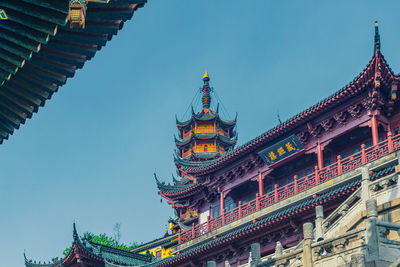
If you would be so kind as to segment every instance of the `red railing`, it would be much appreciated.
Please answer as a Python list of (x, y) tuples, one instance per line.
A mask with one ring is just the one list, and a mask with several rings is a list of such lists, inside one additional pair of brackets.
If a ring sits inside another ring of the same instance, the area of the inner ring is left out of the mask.
[(343, 159), (339, 155), (336, 162), (320, 170), (316, 167), (314, 172), (302, 178), (294, 177), (294, 181), (281, 187), (275, 186), (274, 191), (260, 196), (257, 194), (255, 199), (244, 204), (238, 202), (238, 207), (230, 211), (224, 212), (219, 216), (212, 218), (208, 217), (207, 222), (197, 225), (193, 224), (192, 229), (187, 230), (179, 233), (179, 244), (183, 243), (238, 219), (255, 212), (281, 200), (303, 191), (315, 185), (328, 180), (343, 173), (354, 169), (364, 164), (372, 161), (387, 154), (400, 149), (400, 134), (393, 136), (389, 131), (387, 139), (374, 146), (367, 148), (362, 144), (361, 151)]

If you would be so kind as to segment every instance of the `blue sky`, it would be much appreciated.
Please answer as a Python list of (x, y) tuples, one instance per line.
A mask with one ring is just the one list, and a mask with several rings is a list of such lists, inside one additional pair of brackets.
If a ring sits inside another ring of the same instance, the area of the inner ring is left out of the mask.
[(22, 266), (24, 248), (29, 258), (45, 261), (60, 255), (72, 240), (72, 224), (75, 219), (79, 232), (112, 233), (113, 225), (120, 221), (123, 242), (147, 242), (162, 235), (169, 216), (174, 215), (164, 200), (161, 204), (153, 177), (155, 171), (162, 180), (168, 181), (175, 170), (172, 155), (174, 147), (175, 113), (180, 119), (201, 84), (204, 71), (208, 70), (213, 86), (231, 115), (238, 111), (239, 144), (246, 142), (277, 124), (276, 112), (285, 120), (343, 87), (359, 74), (373, 56), (373, 21), (379, 20), (383, 54), (396, 74), (400, 71), (398, 1), (296, 1), (225, 1), (149, 0), (148, 4), (137, 12), (132, 20), (126, 23), (123, 30), (87, 64), (36, 114), (0, 147), (0, 204), (1, 216), (0, 225), (2, 266)]

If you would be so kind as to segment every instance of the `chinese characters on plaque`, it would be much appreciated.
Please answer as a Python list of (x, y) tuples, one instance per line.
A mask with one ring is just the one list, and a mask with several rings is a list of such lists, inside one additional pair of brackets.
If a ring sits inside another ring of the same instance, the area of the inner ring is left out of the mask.
[(295, 135), (293, 135), (289, 137), (265, 149), (258, 153), (259, 155), (264, 161), (267, 165), (269, 165), (276, 162), (281, 160), (303, 149), (305, 149), (304, 148), (303, 144), (299, 141)]

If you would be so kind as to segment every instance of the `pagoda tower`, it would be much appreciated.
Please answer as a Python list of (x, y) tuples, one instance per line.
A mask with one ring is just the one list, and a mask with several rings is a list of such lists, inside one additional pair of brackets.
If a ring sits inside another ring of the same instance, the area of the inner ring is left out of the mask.
[(202, 95), (202, 109), (197, 112), (194, 111), (193, 106), (191, 116), (189, 120), (181, 122), (176, 119), (176, 124), (179, 132), (178, 137), (175, 137), (175, 143), (177, 147), (177, 151), (175, 161), (179, 170), (179, 165), (192, 162), (201, 162), (214, 160), (223, 154), (233, 149), (237, 141), (237, 135), (235, 129), (237, 115), (234, 120), (226, 120), (221, 117), (219, 113), (219, 102), (215, 111), (211, 107), (211, 93), (213, 89), (209, 84), (210, 79), (208, 73), (206, 72), (203, 78), (204, 83), (201, 89)]

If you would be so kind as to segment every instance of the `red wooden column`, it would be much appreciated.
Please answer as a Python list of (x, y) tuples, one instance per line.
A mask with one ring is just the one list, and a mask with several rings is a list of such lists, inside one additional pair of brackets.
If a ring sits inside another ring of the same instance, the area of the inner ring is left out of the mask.
[(363, 144), (361, 146), (361, 154), (362, 164), (365, 164), (367, 161), (366, 153), (365, 150), (366, 146), (367, 145)]
[(195, 235), (195, 224), (193, 221), (192, 226), (192, 238), (193, 240), (196, 236)]
[(323, 148), (321, 144), (319, 142), (316, 149), (317, 155), (318, 168), (321, 170), (322, 169), (324, 164), (323, 163)]
[(274, 198), (275, 202), (278, 202), (279, 195), (278, 194), (278, 184), (275, 184), (274, 187)]
[(224, 200), (225, 196), (224, 192), (221, 192), (220, 195), (220, 213), (222, 217), (222, 224), (225, 224), (225, 215)]
[(372, 135), (373, 145), (377, 145), (379, 141), (378, 129), (377, 118), (376, 120), (376, 115), (373, 115), (371, 118), (371, 125)]
[(264, 195), (263, 177), (262, 173), (260, 172), (259, 171), (258, 178), (259, 194), (260, 197)]
[(388, 144), (388, 148), (389, 154), (391, 151), (392, 153), (394, 149), (393, 144), (392, 133), (390, 131), (387, 133)]
[(319, 184), (320, 182), (319, 171), (318, 166), (315, 166), (315, 184)]

